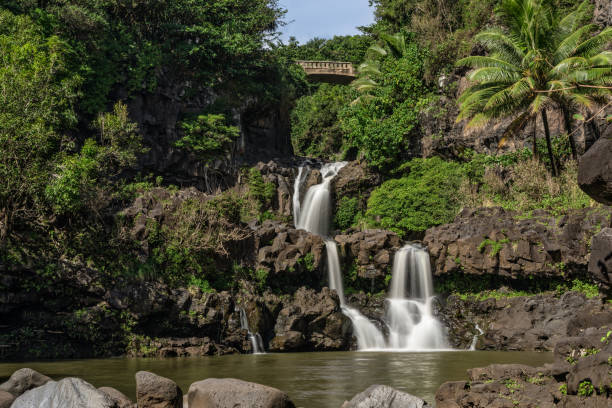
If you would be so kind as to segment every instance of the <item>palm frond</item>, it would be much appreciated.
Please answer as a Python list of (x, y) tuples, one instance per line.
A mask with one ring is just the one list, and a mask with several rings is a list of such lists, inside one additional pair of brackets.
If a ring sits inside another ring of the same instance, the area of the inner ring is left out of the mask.
[(468, 76), (470, 81), (479, 82), (502, 82), (513, 83), (518, 81), (522, 76), (519, 72), (515, 71), (509, 71), (509, 70), (497, 67), (482, 67), (484, 68), (479, 68), (471, 72)]
[(591, 57), (596, 55), (602, 52), (606, 46), (612, 41), (612, 27), (608, 27), (602, 31), (598, 34), (585, 41), (576, 48), (575, 55), (580, 56)]
[(520, 65), (524, 57), (524, 53), (518, 41), (507, 35), (500, 28), (493, 28), (491, 29), (485, 30), (476, 35), (475, 40), (482, 44), (490, 50), (492, 54), (499, 55), (501, 59), (508, 61), (516, 65)]
[(459, 60), (456, 64), (458, 66), (465, 66), (474, 68), (495, 67), (502, 68), (506, 69), (510, 71), (520, 72), (520, 67), (502, 59), (498, 58), (489, 57), (483, 56), (470, 56)]
[(582, 27), (573, 32), (569, 35), (563, 39), (554, 52), (554, 60), (553, 64), (556, 64), (561, 61), (573, 55), (589, 34), (598, 30), (598, 26), (594, 24), (590, 24)]

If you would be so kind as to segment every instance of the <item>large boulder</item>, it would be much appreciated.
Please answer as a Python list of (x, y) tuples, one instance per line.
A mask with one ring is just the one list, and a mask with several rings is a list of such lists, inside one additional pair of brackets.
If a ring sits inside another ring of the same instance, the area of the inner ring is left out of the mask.
[(8, 392), (9, 393), (16, 397), (31, 389), (39, 387), (52, 380), (50, 378), (29, 368), (23, 368), (14, 372), (6, 382), (0, 385), (0, 391)]
[(612, 205), (612, 135), (609, 137), (601, 137), (580, 159), (578, 174), (578, 181), (580, 188), (597, 201), (607, 205)]
[(266, 408), (296, 408), (287, 395), (278, 389), (259, 384), (244, 381), (235, 379), (216, 379), (212, 378), (190, 384), (188, 395), (188, 406), (191, 408), (245, 408), (249, 407)]
[(131, 401), (128, 397), (118, 390), (114, 388), (110, 387), (101, 387), (97, 389), (106, 394), (115, 404), (116, 408), (136, 408), (136, 404)]
[(604, 288), (609, 289), (612, 287), (612, 228), (605, 228), (592, 238), (590, 259), (588, 268), (589, 272), (593, 279), (601, 284)]
[(391, 387), (383, 385), (372, 385), (371, 387), (353, 397), (350, 401), (345, 402), (341, 408), (421, 408), (429, 406), (424, 400), (409, 394), (397, 390)]
[(4, 391), (0, 391), (0, 408), (10, 408), (11, 404), (12, 404), (16, 397), (12, 394), (8, 392)]
[(115, 408), (116, 406), (113, 400), (106, 394), (98, 390), (90, 384), (79, 378), (65, 378), (58, 382), (50, 381), (43, 385), (26, 392), (15, 400), (11, 408), (64, 408), (68, 407), (73, 408)]
[(140, 371), (135, 374), (137, 389), (137, 402), (138, 408), (182, 408), (183, 395), (181, 390), (174, 381), (146, 371)]

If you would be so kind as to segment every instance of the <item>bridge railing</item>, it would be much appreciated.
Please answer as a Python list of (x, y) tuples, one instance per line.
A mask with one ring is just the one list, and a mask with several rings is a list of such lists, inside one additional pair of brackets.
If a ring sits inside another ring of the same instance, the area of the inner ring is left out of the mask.
[(327, 74), (331, 73), (334, 74), (354, 76), (356, 75), (355, 70), (352, 63), (348, 62), (324, 61), (304, 61), (300, 60), (295, 62), (298, 64), (309, 74), (323, 73)]

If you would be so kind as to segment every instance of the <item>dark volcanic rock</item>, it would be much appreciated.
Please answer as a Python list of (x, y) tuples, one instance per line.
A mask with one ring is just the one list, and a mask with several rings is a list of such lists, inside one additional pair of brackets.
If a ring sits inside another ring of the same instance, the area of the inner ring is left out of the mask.
[(171, 380), (146, 371), (140, 371), (135, 374), (137, 389), (137, 402), (138, 408), (182, 408), (183, 396), (181, 389), (177, 386), (175, 382)]
[(273, 408), (295, 408), (295, 406), (290, 400), (287, 394), (277, 389), (263, 385), (234, 379), (217, 379), (211, 378), (191, 384), (188, 394), (188, 406), (191, 408), (231, 408), (244, 407)]
[(381, 176), (370, 169), (365, 162), (351, 161), (339, 171), (337, 176), (332, 181), (333, 199), (337, 208), (341, 198), (346, 197), (357, 197), (359, 200), (359, 210), (365, 209), (368, 198), (372, 190), (381, 184), (382, 180)]
[(588, 269), (590, 274), (596, 282), (600, 283), (604, 288), (610, 290), (612, 286), (612, 228), (605, 228), (595, 235), (592, 239), (590, 259)]
[(325, 287), (319, 294), (311, 289), (302, 288), (295, 293), (291, 301), (283, 303), (283, 307), (278, 316), (274, 330), (275, 336), (270, 343), (270, 351), (311, 351), (344, 350), (348, 349), (350, 337), (350, 321), (340, 310), (338, 295)]
[(555, 217), (544, 211), (534, 211), (530, 218), (522, 218), (516, 213), (496, 208), (464, 209), (452, 223), (427, 230), (424, 241), (431, 255), (434, 274), (438, 276), (454, 273), (473, 275), (490, 275), (510, 280), (521, 280), (538, 278), (582, 276), (586, 274), (589, 257), (589, 245), (591, 238), (601, 227), (610, 224), (610, 208), (574, 210), (561, 217)]
[(601, 137), (580, 159), (578, 174), (578, 183), (581, 189), (583, 190), (595, 200), (608, 205), (612, 205), (612, 133), (609, 137)]
[[(606, 330), (588, 329), (579, 337), (564, 339), (555, 350), (555, 362), (538, 368), (515, 364), (499, 364), (468, 370), (469, 382), (450, 382), (442, 385), (436, 395), (436, 408), (486, 408), (495, 407), (499, 408), (524, 407), (589, 407), (602, 408), (611, 406), (612, 377), (609, 362), (612, 357), (612, 345), (594, 338), (604, 335)], [(579, 396), (579, 387), (584, 388)]]
[(23, 368), (14, 372), (7, 381), (0, 385), (0, 391), (8, 392), (9, 393), (16, 397), (31, 389), (39, 387), (50, 381), (52, 379), (29, 368)]
[(342, 408), (421, 408), (429, 406), (426, 402), (421, 399), (407, 393), (401, 392), (391, 387), (382, 385), (372, 385), (367, 389), (342, 405)]
[[(596, 327), (612, 326), (612, 308), (600, 298), (588, 299), (581, 293), (569, 292), (559, 298), (552, 294), (544, 294), (535, 296), (479, 300), (462, 300), (456, 296), (451, 296), (442, 310), (442, 319), (449, 328), (450, 341), (456, 348), (468, 348), (474, 335), (478, 335), (477, 348), (485, 350), (542, 350), (552, 351), (558, 343), (568, 337), (577, 335), (587, 328)], [(476, 322), (484, 333), (481, 336), (474, 326)]]
[(116, 406), (113, 400), (106, 394), (98, 390), (90, 384), (79, 378), (66, 378), (58, 382), (50, 381), (42, 386), (38, 387), (26, 392), (15, 400), (11, 408), (25, 408), (42, 407), (57, 408), (61, 407), (80, 408), (115, 408)]

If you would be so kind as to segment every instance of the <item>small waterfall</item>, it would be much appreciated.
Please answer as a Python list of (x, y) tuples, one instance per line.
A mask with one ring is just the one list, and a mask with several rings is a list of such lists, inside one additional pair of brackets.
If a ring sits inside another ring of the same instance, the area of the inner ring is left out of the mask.
[[(396, 252), (393, 266), (391, 286), (388, 300), (387, 319), (390, 333), (388, 346), (392, 349), (405, 350), (442, 349), (447, 347), (443, 325), (433, 316), (432, 303), (434, 296), (430, 262), (428, 253), (419, 247), (408, 245)], [(407, 285), (409, 289), (409, 297), (406, 297)]]
[(239, 311), (240, 315), (240, 319), (241, 329), (247, 330), (249, 339), (252, 345), (253, 350), (253, 354), (265, 354), (265, 349), (263, 345), (263, 341), (259, 333), (253, 334), (250, 330), (246, 313), (244, 309), (240, 307)]
[[(299, 173), (294, 188), (294, 217), (296, 207), (303, 210), (295, 219), (295, 227), (325, 237), (329, 235), (332, 213), (332, 206), (330, 184), (333, 179), (347, 163), (343, 162), (326, 164), (321, 168), (322, 182), (317, 185), (310, 187), (306, 194), (303, 207), (299, 207), (300, 200), (299, 195), (301, 173)], [(336, 244), (334, 240), (327, 238), (325, 240), (328, 262), (330, 288), (337, 291), (343, 313), (351, 319), (359, 350), (383, 348), (385, 342), (382, 334), (371, 321), (364, 316), (357, 310), (347, 306), (344, 298), (342, 274)]]
[(476, 347), (478, 339), (478, 338), (484, 334), (484, 331), (480, 328), (478, 324), (476, 324), (475, 327), (477, 329), (479, 333), (474, 335), (471, 345), (469, 349), (471, 351), (476, 351)]
[(293, 215), (294, 223), (297, 224), (300, 216), (300, 212), (301, 208), (300, 203), (300, 191), (302, 186), (305, 181), (308, 174), (308, 166), (300, 166), (299, 168), (297, 177), (294, 184), (293, 205)]

